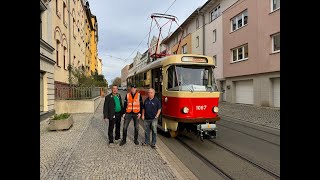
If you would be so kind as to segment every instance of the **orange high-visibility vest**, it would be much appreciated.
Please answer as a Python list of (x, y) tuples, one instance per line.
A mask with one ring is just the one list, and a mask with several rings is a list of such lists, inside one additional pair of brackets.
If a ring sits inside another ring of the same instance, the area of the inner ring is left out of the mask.
[(140, 97), (140, 93), (136, 93), (134, 96), (134, 97), (133, 99), (131, 93), (127, 93), (127, 103), (126, 112), (128, 113), (132, 112), (136, 113), (140, 112), (140, 100), (139, 102)]

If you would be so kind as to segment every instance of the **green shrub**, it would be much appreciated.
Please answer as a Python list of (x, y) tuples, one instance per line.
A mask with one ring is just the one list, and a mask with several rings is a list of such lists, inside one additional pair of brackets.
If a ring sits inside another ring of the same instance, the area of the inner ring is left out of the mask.
[(65, 113), (61, 114), (55, 114), (52, 120), (62, 120), (66, 119), (70, 117), (70, 114), (68, 113)]

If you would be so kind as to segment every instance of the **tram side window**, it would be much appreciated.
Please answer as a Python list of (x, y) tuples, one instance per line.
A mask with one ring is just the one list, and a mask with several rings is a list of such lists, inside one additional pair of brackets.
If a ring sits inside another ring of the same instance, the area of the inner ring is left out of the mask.
[(139, 87), (138, 83), (139, 81), (137, 73), (134, 77), (134, 84), (138, 87)]
[(168, 80), (167, 89), (171, 91), (177, 91), (179, 90), (178, 86), (178, 82), (176, 76), (176, 74), (174, 66), (172, 66), (168, 68), (167, 72), (168, 76)]
[(144, 85), (143, 73), (141, 73), (137, 76), (139, 76), (139, 84), (138, 82), (139, 85), (137, 86), (141, 87), (145, 86)]

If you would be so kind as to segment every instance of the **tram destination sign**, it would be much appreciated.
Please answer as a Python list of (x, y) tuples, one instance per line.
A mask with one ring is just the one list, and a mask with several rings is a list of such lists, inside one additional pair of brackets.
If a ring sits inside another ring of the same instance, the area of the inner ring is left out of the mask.
[(198, 57), (184, 56), (181, 61), (184, 62), (188, 62), (203, 63), (208, 63), (208, 59), (204, 57)]

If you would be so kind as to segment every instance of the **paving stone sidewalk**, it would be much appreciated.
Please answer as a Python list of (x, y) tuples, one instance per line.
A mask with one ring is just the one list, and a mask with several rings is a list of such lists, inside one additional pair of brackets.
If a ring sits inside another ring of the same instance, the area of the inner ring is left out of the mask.
[(273, 128), (280, 129), (280, 110), (281, 109), (277, 108), (257, 107), (257, 106), (241, 104), (234, 104), (226, 102), (220, 102), (219, 105), (219, 113), (222, 117), (225, 116), (234, 118), (238, 120), (245, 121)]
[[(73, 127), (66, 131), (49, 132), (47, 129), (47, 120), (40, 123), (41, 128), (40, 133), (41, 148), (40, 159), (40, 179), (100, 179), (184, 179), (164, 158), (159, 148), (155, 150), (150, 147), (137, 146), (133, 142), (133, 122), (131, 122), (128, 131), (127, 143), (123, 147), (118, 146), (111, 148), (108, 146), (107, 133), (106, 129), (107, 125), (102, 119), (103, 100), (102, 100), (95, 114), (74, 114), (74, 118), (75, 122)], [(140, 126), (139, 136), (140, 143), (144, 137), (142, 128)], [(185, 174), (189, 173), (190, 179), (198, 179), (186, 169)]]

